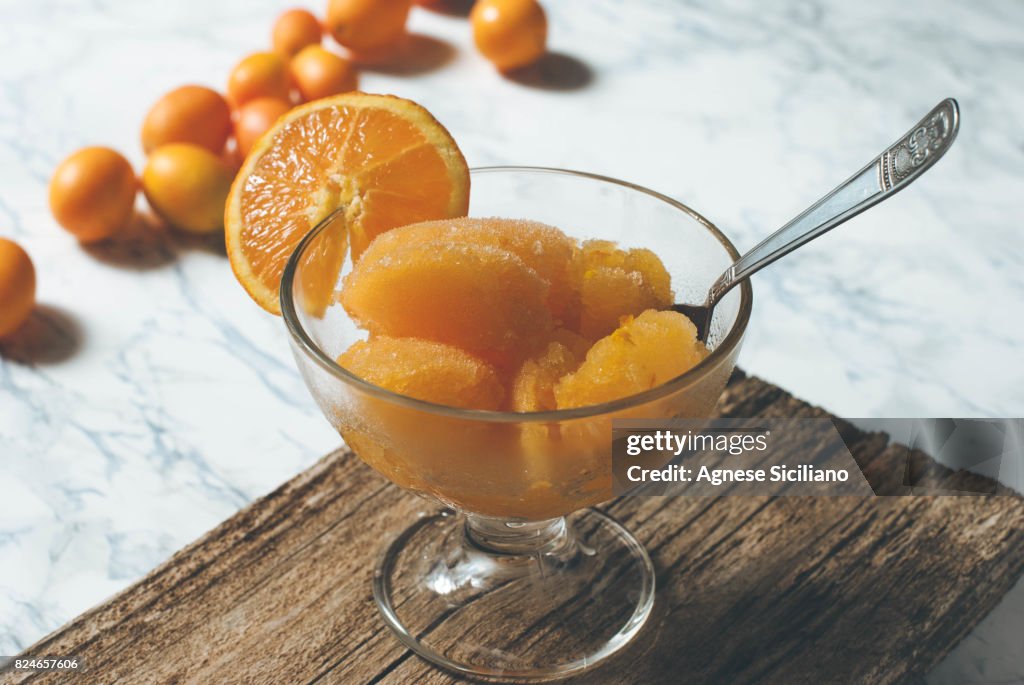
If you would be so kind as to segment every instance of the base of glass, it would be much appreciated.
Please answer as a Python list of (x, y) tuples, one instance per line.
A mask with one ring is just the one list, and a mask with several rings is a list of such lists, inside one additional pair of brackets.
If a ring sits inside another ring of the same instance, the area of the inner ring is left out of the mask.
[(407, 647), (420, 656), (444, 668), (477, 678), (522, 681), (541, 681), (566, 677), (592, 668), (625, 647), (643, 626), (653, 607), (655, 578), (651, 559), (637, 540), (616, 521), (595, 510), (580, 510), (565, 518), (528, 522), (459, 515), (449, 511), (422, 518), (404, 532), (386, 549), (375, 572), (374, 596), (385, 621)]

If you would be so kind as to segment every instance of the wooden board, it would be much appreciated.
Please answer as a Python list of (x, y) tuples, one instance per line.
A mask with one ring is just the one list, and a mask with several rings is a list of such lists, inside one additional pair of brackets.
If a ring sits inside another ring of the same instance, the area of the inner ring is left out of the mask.
[[(650, 552), (658, 571), (655, 614), (634, 645), (606, 665), (576, 680), (588, 683), (898, 683), (912, 681), (931, 669), (994, 605), (1024, 572), (1024, 500), (1012, 494), (996, 497), (740, 498), (627, 498), (602, 507), (634, 531)], [(397, 489), (345, 451), (338, 451), (218, 526), (131, 587), (40, 641), (25, 654), (81, 655), (89, 665), (89, 677), (20, 673), (0, 676), (2, 683), (448, 683), (456, 680), (402, 649), (378, 616), (371, 595), (371, 571), (380, 547), (430, 505)], [(725, 416), (825, 416), (776, 387), (738, 373), (719, 406)], [(905, 450), (887, 446), (887, 437), (845, 427), (846, 439), (877, 490), (900, 491), (902, 478), (884, 480), (906, 461)]]

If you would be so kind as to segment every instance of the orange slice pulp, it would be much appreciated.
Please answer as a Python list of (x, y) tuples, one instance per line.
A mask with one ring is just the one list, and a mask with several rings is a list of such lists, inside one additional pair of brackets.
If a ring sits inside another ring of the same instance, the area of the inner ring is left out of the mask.
[[(452, 136), (419, 104), (393, 96), (352, 92), (312, 102), (289, 111), (255, 143), (235, 179), (225, 207), (226, 250), (235, 276), (254, 300), (267, 311), (280, 315), (279, 284), (286, 262), (301, 238), (333, 210), (342, 207), (354, 262), (376, 236), (395, 227), (427, 220), (464, 216), (468, 211), (469, 175), (466, 163)], [(340, 237), (334, 244), (334, 253), (319, 256), (316, 268), (323, 272), (313, 275), (332, 286), (345, 259), (346, 241)], [(311, 267), (303, 268), (309, 279)]]

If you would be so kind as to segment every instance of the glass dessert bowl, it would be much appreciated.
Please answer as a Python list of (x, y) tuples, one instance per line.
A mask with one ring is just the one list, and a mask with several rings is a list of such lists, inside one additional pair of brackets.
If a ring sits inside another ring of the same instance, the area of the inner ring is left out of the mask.
[[(324, 221), (303, 238), (288, 263), (281, 284), (281, 307), (301, 374), (326, 417), (361, 459), (399, 486), (442, 503), (445, 510), (422, 517), (398, 535), (381, 556), (374, 578), (374, 596), (385, 621), (408, 648), (442, 667), (474, 677), (539, 681), (568, 676), (592, 667), (622, 649), (640, 631), (654, 604), (653, 564), (640, 543), (615, 520), (590, 507), (612, 498), (611, 425), (615, 418), (705, 417), (711, 414), (735, 364), (752, 305), (748, 282), (725, 297), (716, 309), (708, 341), (710, 354), (694, 368), (666, 383), (623, 399), (578, 408), (528, 413), (463, 409), (402, 396), (357, 377), (334, 361), (364, 334), (337, 300), (342, 278), (352, 269), (347, 261), (337, 278), (322, 275), (337, 272), (338, 247), (345, 239), (343, 222)], [(529, 219), (556, 226), (573, 238), (612, 240), (623, 246), (653, 249), (670, 273), (677, 301), (699, 301), (717, 276), (739, 256), (734, 247), (712, 224), (684, 205), (635, 185), (584, 173), (530, 167), (494, 167), (473, 170), (469, 216)]]

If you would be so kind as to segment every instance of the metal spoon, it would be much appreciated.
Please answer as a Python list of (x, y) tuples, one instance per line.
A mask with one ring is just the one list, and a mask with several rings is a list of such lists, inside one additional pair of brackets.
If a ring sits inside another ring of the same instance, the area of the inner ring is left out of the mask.
[(944, 155), (956, 138), (959, 122), (959, 110), (956, 100), (949, 98), (941, 102), (907, 133), (861, 170), (746, 253), (725, 270), (709, 289), (705, 302), (701, 305), (675, 304), (672, 309), (689, 317), (696, 326), (700, 340), (706, 343), (715, 306), (732, 288), (764, 267), (906, 187)]

